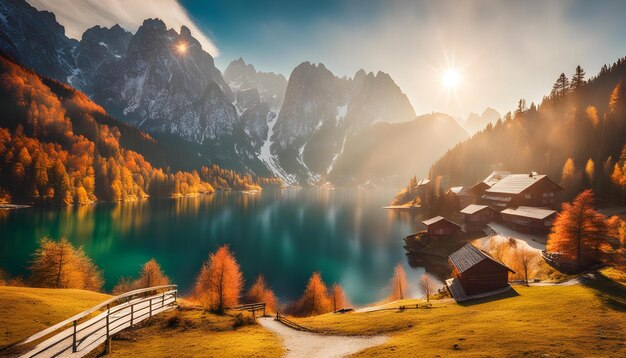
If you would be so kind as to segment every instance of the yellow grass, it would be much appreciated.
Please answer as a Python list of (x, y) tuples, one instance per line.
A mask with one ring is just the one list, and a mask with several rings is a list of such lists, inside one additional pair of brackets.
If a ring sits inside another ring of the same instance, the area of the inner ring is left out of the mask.
[(22, 340), (37, 332), (64, 320), (109, 298), (110, 296), (96, 292), (73, 289), (52, 289), (17, 287), (0, 286), (0, 346), (8, 345)]
[[(586, 287), (582, 285), (563, 287), (535, 287), (515, 286), (516, 295), (506, 294), (494, 299), (464, 305), (452, 303), (434, 304), (434, 308), (416, 310), (376, 312), (372, 313), (330, 314), (298, 320), (300, 324), (328, 333), (356, 335), (386, 334), (391, 338), (383, 345), (365, 350), (355, 356), (413, 356), (440, 357), (457, 356), (469, 357), (488, 356), (498, 357), (511, 356), (584, 356), (621, 357), (626, 356), (626, 288), (615, 281), (603, 279)], [(396, 304), (414, 304), (415, 300)]]
[(209, 313), (202, 309), (186, 306), (183, 301), (183, 306), (178, 310), (161, 314), (149, 320), (144, 324), (122, 333), (112, 341), (112, 357), (127, 357), (140, 355), (154, 357), (280, 357), (284, 352), (280, 338), (256, 324), (245, 325), (237, 328), (233, 328), (235, 314), (222, 316)]

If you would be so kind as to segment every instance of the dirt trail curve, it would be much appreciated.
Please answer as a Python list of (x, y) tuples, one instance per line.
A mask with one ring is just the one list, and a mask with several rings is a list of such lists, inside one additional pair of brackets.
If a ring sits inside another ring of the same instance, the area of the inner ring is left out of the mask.
[(360, 337), (349, 336), (323, 335), (295, 330), (286, 326), (270, 317), (258, 318), (258, 321), (263, 327), (275, 333), (283, 339), (285, 347), (287, 351), (286, 358), (307, 357), (313, 357), (336, 358), (345, 356), (356, 353), (367, 348), (382, 344), (388, 339), (384, 336)]

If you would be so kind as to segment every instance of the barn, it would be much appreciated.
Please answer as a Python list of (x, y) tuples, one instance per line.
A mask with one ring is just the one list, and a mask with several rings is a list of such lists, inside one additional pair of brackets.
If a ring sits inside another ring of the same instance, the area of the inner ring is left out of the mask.
[(474, 295), (481, 294), (505, 288), (509, 286), (508, 281), (508, 272), (516, 273), (514, 271), (485, 252), (468, 243), (460, 249), (449, 256), (449, 262), (453, 269), (453, 274), (454, 278), (448, 286), (452, 286), (456, 283), (461, 285), (463, 290), (466, 295)]
[(471, 204), (462, 209), (460, 212), (462, 219), (462, 227), (465, 232), (479, 232), (483, 230), (489, 222), (499, 219), (499, 213), (491, 207), (485, 205)]
[(430, 238), (437, 238), (449, 236), (455, 233), (461, 229), (461, 227), (455, 223), (441, 216), (437, 216), (430, 219), (421, 222), (427, 227), (427, 233)]

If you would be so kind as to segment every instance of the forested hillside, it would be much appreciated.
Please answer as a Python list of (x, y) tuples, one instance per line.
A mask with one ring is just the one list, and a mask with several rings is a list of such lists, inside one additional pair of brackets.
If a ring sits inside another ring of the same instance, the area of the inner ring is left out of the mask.
[(597, 76), (586, 82), (584, 70), (578, 66), (571, 80), (564, 74), (560, 75), (551, 92), (537, 108), (533, 103), (527, 108), (525, 100), (520, 100), (516, 112), (506, 114), (503, 119), (450, 150), (432, 166), (429, 176), (432, 180), (440, 177), (447, 186), (470, 185), (484, 178), (493, 170), (504, 170), (523, 173), (533, 171), (547, 174), (561, 184), (570, 198), (584, 188), (593, 188), (599, 199), (610, 200), (623, 199), (626, 185), (626, 150), (623, 150), (626, 143), (626, 101), (623, 84), (626, 77), (626, 60), (622, 59), (611, 66), (604, 66)]
[[(258, 178), (242, 177), (231, 171), (225, 171), (215, 166), (197, 171), (172, 171), (167, 167), (159, 168), (155, 165), (167, 163), (166, 149), (150, 136), (132, 127), (123, 124), (108, 116), (104, 109), (90, 101), (84, 94), (56, 81), (44, 78), (16, 64), (4, 57), (0, 57), (0, 162), (0, 200), (4, 202), (65, 205), (76, 204), (87, 204), (97, 200), (128, 201), (147, 196), (186, 195), (212, 192), (214, 183), (221, 189), (258, 189)], [(161, 158), (154, 166), (145, 155), (152, 158)]]

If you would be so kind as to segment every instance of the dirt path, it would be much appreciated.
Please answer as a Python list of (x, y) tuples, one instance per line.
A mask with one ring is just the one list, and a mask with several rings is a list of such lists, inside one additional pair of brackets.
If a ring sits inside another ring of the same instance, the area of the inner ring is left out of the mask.
[(287, 351), (286, 357), (319, 357), (330, 358), (343, 357), (360, 351), (367, 348), (382, 344), (388, 339), (384, 336), (362, 337), (321, 335), (313, 333), (297, 331), (286, 326), (270, 317), (258, 318), (258, 321), (263, 327), (277, 334), (283, 339), (284, 345)]

